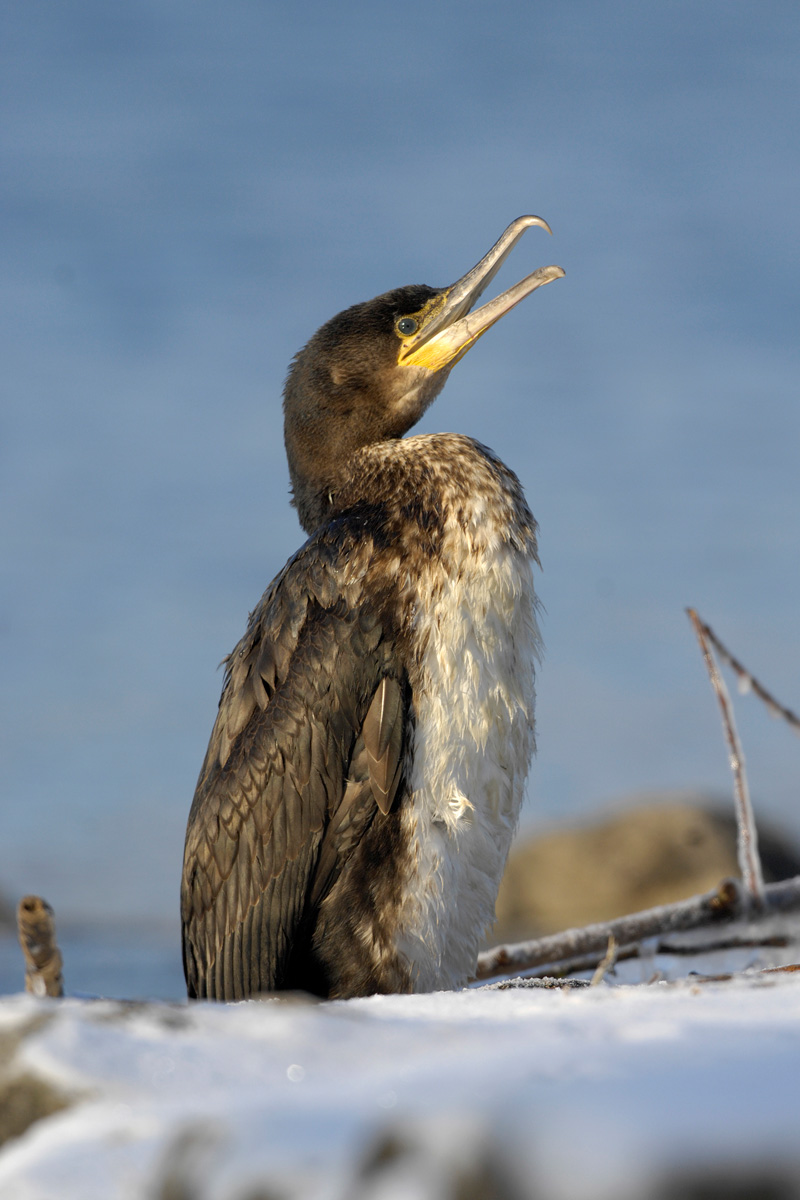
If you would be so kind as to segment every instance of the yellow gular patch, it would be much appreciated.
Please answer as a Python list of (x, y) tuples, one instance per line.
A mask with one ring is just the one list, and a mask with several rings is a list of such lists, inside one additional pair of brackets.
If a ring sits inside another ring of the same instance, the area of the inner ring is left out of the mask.
[(462, 331), (461, 339), (453, 335), (447, 329), (429, 341), (401, 358), (401, 365), (427, 369), (433, 372), (437, 371), (448, 365), (455, 365), (484, 331), (479, 332), (471, 337), (465, 337), (465, 331)]

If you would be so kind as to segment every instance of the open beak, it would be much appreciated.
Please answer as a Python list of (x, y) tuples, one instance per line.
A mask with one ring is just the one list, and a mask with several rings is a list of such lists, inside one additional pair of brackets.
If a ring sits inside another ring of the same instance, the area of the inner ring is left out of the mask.
[(461, 279), (443, 292), (416, 333), (403, 342), (398, 361), (403, 365), (415, 365), (434, 371), (454, 365), (486, 330), (535, 289), (563, 276), (565, 272), (561, 267), (552, 265), (540, 268), (503, 293), (474, 312), (469, 311), (497, 272), (526, 229), (537, 225), (552, 233), (546, 221), (537, 216), (522, 216), (512, 222), (489, 252)]

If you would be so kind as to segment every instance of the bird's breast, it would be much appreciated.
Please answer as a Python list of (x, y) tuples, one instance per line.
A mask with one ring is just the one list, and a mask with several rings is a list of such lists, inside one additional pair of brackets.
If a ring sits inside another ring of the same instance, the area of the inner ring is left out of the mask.
[[(412, 701), (411, 728), (405, 767), (408, 790), (402, 806), (403, 825), (409, 848), (396, 946), (410, 964), (415, 991), (461, 986), (472, 973), (482, 935), (494, 916), (495, 898), (522, 800), (524, 784), (534, 747), (534, 668), (539, 646), (532, 567), (535, 556), (535, 526), (515, 476), (485, 449), (467, 438), (407, 438), (429, 489), (420, 484), (415, 496), (419, 512), (436, 511), (436, 521), (423, 520), (421, 534), (408, 533), (414, 566), (405, 574), (413, 583), (407, 604), (410, 627), (408, 667)], [(413, 548), (428, 539), (436, 552), (420, 554)]]

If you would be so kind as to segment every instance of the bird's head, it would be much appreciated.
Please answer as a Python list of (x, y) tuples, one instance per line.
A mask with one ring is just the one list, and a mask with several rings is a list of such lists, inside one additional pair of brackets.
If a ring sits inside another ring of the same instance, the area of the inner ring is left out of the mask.
[(450, 370), (488, 328), (535, 289), (564, 275), (560, 266), (542, 267), (473, 313), (471, 309), (522, 234), (529, 226), (538, 225), (551, 232), (543, 218), (525, 215), (513, 222), (482, 260), (455, 284), (438, 290), (421, 284), (402, 287), (345, 310), (323, 325), (294, 359), (284, 391), (285, 439), (295, 504), (305, 531), (312, 532), (323, 521), (354, 453), (364, 446), (402, 437), (419, 419), (444, 386)]

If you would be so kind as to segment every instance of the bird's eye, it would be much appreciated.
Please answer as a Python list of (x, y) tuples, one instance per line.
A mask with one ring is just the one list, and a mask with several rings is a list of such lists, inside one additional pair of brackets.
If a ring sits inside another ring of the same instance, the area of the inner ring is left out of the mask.
[(418, 323), (413, 317), (405, 317), (398, 321), (397, 327), (398, 332), (405, 336), (409, 336), (415, 333), (418, 328)]

